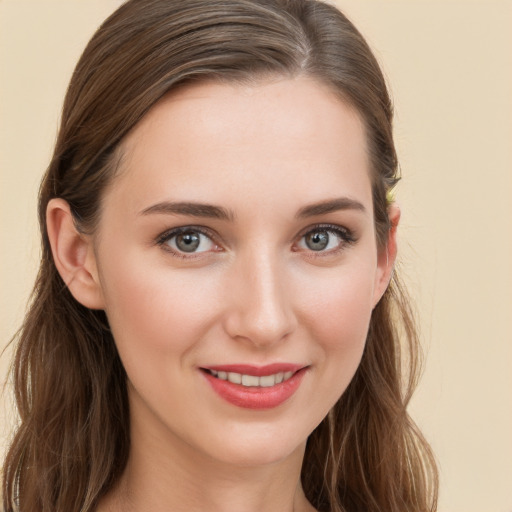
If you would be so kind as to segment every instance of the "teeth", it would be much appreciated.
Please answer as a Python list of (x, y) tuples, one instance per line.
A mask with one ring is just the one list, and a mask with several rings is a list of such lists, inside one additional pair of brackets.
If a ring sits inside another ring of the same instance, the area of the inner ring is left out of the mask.
[(238, 373), (230, 372), (228, 374), (228, 380), (233, 383), (237, 384), (241, 384), (242, 382), (242, 375)]
[(275, 375), (271, 375), (269, 376), (263, 376), (259, 378), (261, 388), (262, 387), (270, 387), (276, 384), (276, 377)]
[(286, 372), (281, 372), (271, 375), (258, 377), (258, 376), (249, 375), (232, 372), (209, 370), (212, 375), (222, 380), (225, 380), (235, 384), (240, 384), (246, 387), (270, 387), (283, 382), (287, 380), (293, 376), (294, 372), (290, 371)]
[(241, 377), (243, 386), (250, 387), (259, 386), (259, 377), (255, 376), (247, 375), (242, 375)]

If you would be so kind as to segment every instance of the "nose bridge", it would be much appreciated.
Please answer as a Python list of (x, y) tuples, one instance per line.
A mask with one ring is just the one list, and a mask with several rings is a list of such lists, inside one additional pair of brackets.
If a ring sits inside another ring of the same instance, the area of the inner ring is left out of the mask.
[(227, 318), (227, 330), (231, 336), (246, 339), (258, 346), (272, 344), (281, 340), (295, 328), (295, 319), (285, 270), (278, 256), (269, 248), (260, 248), (259, 250), (249, 251), (245, 254), (241, 254), (234, 266), (231, 284), (232, 288), (232, 299)]

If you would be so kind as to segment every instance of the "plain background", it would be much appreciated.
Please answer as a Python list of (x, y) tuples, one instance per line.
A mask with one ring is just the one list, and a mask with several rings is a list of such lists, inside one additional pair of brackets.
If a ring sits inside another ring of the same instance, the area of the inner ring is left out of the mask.
[[(512, 1), (426, 0), (340, 0), (336, 2), (367, 38), (384, 68), (396, 106), (396, 140), (404, 178), (396, 191), (403, 213), (400, 236), (401, 266), (417, 304), (427, 356), (426, 371), (410, 409), (437, 454), (441, 472), (440, 512), (512, 512), (512, 65)], [(117, 0), (0, 0), (0, 219), (1, 223), (0, 278), (0, 348), (6, 345), (20, 323), (37, 266), (39, 247), (36, 218), (36, 198), (39, 181), (50, 157), (65, 89), (76, 60), (96, 27), (121, 2)], [(14, 420), (8, 391), (0, 407), (0, 455)], [(0, 358), (0, 378), (4, 381), (10, 351)]]

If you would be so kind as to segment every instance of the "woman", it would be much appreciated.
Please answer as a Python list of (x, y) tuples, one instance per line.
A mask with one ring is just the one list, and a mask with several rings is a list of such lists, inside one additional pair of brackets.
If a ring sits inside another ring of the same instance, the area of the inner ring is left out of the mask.
[[(417, 338), (394, 268), (399, 210), (389, 197), (397, 178), (397, 161), (392, 138), (392, 107), (380, 69), (363, 38), (342, 14), (321, 2), (305, 0), (131, 0), (119, 8), (98, 30), (79, 61), (67, 93), (55, 152), (41, 188), (39, 211), (43, 240), (42, 262), (31, 305), (20, 335), (13, 369), (20, 424), (5, 461), (3, 481), (4, 509), (35, 512), (172, 510), (423, 511), (436, 509), (436, 470), (430, 450), (405, 410), (415, 381)], [(402, 371), (398, 331), (403, 335), (409, 367)]]

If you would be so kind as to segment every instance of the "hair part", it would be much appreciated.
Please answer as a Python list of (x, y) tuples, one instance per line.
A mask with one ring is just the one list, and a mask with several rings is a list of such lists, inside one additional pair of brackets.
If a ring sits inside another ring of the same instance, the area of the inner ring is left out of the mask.
[[(371, 168), (374, 214), (378, 246), (384, 248), (390, 229), (386, 196), (398, 179), (398, 164), (392, 136), (393, 107), (380, 68), (365, 40), (348, 19), (332, 6), (311, 0), (129, 0), (111, 15), (91, 39), (76, 67), (66, 95), (56, 149), (40, 188), (39, 217), (42, 239), (41, 265), (28, 312), (18, 337), (12, 373), (20, 422), (3, 467), (3, 504), (5, 512), (92, 512), (101, 498), (115, 485), (126, 465), (130, 448), (129, 413), (125, 374), (104, 312), (87, 309), (74, 299), (57, 272), (52, 256), (45, 222), (47, 203), (54, 197), (64, 198), (69, 204), (79, 231), (93, 233), (101, 213), (101, 200), (122, 162), (121, 141), (167, 92), (199, 81), (214, 80), (230, 83), (252, 83), (263, 78), (307, 76), (327, 86), (358, 112), (366, 127)], [(436, 509), (437, 473), (432, 451), (405, 411), (417, 378), (419, 366), (419, 344), (412, 314), (396, 273), (391, 284), (373, 312), (362, 362), (347, 390), (308, 440), (301, 479), (307, 498), (318, 510), (379, 512), (390, 511), (427, 512)]]

